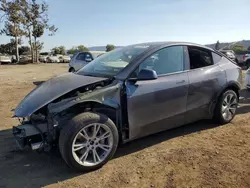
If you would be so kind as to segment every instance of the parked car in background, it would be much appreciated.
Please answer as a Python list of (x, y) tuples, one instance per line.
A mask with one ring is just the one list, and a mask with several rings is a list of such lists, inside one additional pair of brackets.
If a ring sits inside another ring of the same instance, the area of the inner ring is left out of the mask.
[(48, 63), (60, 63), (60, 60), (58, 56), (48, 56), (46, 60)]
[(69, 57), (71, 56), (64, 55), (62, 56), (60, 56), (59, 59), (61, 63), (69, 63), (71, 58)]
[(69, 72), (73, 72), (77, 71), (86, 65), (94, 59), (91, 53), (89, 52), (80, 52), (75, 54), (74, 54), (71, 59), (69, 65)]
[(243, 57), (243, 61), (244, 63), (247, 67), (248, 69), (250, 66), (250, 54), (245, 54)]
[(190, 43), (168, 42), (159, 42), (134, 45), (114, 50), (88, 63), (91, 59), (89, 53), (85, 52), (76, 54), (74, 60), (84, 61), (88, 64), (74, 74), (70, 73), (61, 75), (43, 83), (28, 94), (14, 110), (14, 117), (19, 118), (21, 124), (13, 129), (13, 133), (21, 147), (29, 146), (34, 150), (47, 150), (52, 146), (58, 145), (62, 157), (69, 166), (81, 171), (87, 171), (98, 169), (110, 160), (115, 153), (119, 142), (125, 143), (135, 139), (203, 119), (212, 119), (221, 124), (229, 123), (235, 116), (238, 105), (242, 74), (241, 68), (220, 53), (207, 47)]
[(248, 89), (250, 89), (250, 67), (249, 67), (246, 72), (245, 75), (245, 87)]
[(19, 63), (23, 64), (27, 63), (31, 63), (32, 61), (31, 55), (21, 55), (19, 61)]
[(0, 54), (0, 64), (8, 64), (12, 62), (12, 60), (11, 56), (6, 55), (2, 54), (1, 56)]
[(39, 61), (44, 63), (48, 62), (47, 61), (48, 56), (41, 55), (40, 57), (39, 55)]
[(241, 64), (239, 64), (240, 62), (237, 58), (233, 50), (220, 50), (218, 51), (224, 54), (229, 58), (234, 61), (239, 65)]

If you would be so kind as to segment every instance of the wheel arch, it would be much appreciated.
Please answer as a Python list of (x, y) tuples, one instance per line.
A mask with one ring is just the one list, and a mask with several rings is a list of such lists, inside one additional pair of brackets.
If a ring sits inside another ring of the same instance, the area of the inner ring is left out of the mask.
[(240, 84), (236, 83), (238, 82), (231, 81), (233, 82), (229, 82), (225, 87), (224, 86), (221, 92), (220, 91), (219, 96), (225, 91), (230, 89), (234, 91), (237, 95), (237, 96), (239, 100), (240, 94), (239, 92), (241, 88)]
[(221, 89), (218, 93), (216, 93), (211, 103), (210, 108), (210, 114), (213, 115), (214, 113), (214, 112), (216, 105), (218, 102), (219, 97), (227, 90), (231, 90), (230, 89), (234, 91), (237, 95), (238, 100), (239, 100), (240, 94), (239, 92), (241, 88), (239, 84), (237, 82), (233, 81), (229, 82), (223, 87)]
[(74, 73), (75, 69), (72, 67), (70, 67), (69, 70), (69, 72), (72, 72), (72, 69)]
[(76, 105), (71, 106), (60, 113), (68, 114), (72, 114), (67, 118), (71, 118), (71, 117), (84, 112), (91, 112), (103, 114), (105, 115), (112, 120), (117, 127), (119, 134), (119, 136), (121, 139), (120, 135), (122, 132), (122, 123), (120, 115), (120, 106), (110, 105), (98, 102), (99, 101), (87, 101), (80, 103), (74, 104)]

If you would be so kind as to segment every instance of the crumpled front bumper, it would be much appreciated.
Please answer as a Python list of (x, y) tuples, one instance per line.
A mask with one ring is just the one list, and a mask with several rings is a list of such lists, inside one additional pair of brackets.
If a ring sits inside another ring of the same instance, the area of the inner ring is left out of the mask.
[[(22, 125), (14, 126), (12, 129), (13, 134), (20, 149), (24, 149), (26, 147), (24, 146), (29, 146), (33, 149), (38, 149), (37, 143), (41, 143), (43, 142), (41, 135), (42, 134), (46, 132), (46, 124), (40, 124), (35, 126), (31, 124), (24, 124)], [(42, 144), (38, 144), (40, 145)], [(35, 146), (37, 147), (34, 147)]]

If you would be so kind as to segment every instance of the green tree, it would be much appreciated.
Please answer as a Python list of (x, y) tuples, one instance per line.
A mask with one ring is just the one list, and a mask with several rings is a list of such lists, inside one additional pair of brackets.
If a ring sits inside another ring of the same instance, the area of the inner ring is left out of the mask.
[(78, 52), (78, 49), (75, 47), (70, 48), (72, 49), (67, 50), (67, 53), (70, 54), (74, 54)]
[(14, 37), (15, 43), (15, 50), (16, 60), (19, 61), (19, 44), (18, 42), (22, 35), (23, 37), (24, 33), (24, 32), (21, 26), (22, 22), (23, 22), (21, 6), (20, 5), (20, 0), (14, 0), (10, 1), (4, 0), (0, 0), (1, 5), (0, 6), (0, 11), (2, 14), (1, 18), (2, 17), (4, 21), (4, 28), (3, 28), (0, 30), (0, 34), (2, 34), (7, 36)]
[(25, 54), (30, 53), (30, 49), (29, 46), (21, 46), (20, 48), (19, 46), (19, 51), (20, 55), (21, 55)]
[[(37, 44), (37, 39), (44, 35), (44, 31), (47, 30), (49, 31), (49, 36), (54, 35), (57, 30), (57, 28), (53, 25), (49, 25), (48, 12), (48, 6), (45, 1), (41, 2), (36, 0), (21, 0), (21, 5), (24, 19), (23, 20), (23, 24), (26, 29), (26, 35), (29, 39), (29, 43), (31, 48), (32, 61), (38, 61), (39, 48), (38, 48), (41, 43)], [(33, 42), (32, 37), (33, 35), (34, 40)]]
[(65, 55), (66, 53), (66, 48), (63, 46), (58, 46), (60, 47), (55, 47), (51, 50), (52, 54), (58, 55), (57, 54)]
[(107, 44), (106, 48), (106, 52), (107, 52), (111, 51), (115, 49), (115, 46), (111, 44)]
[(245, 51), (245, 50), (244, 46), (240, 45), (234, 45), (232, 49), (235, 53), (241, 53)]
[(66, 55), (66, 48), (63, 46), (59, 46), (60, 54), (65, 55)]
[(83, 45), (79, 45), (77, 48), (79, 52), (82, 52), (89, 51), (88, 48)]
[(12, 39), (9, 43), (5, 44), (1, 44), (0, 47), (0, 53), (4, 54), (13, 55), (16, 53), (16, 47), (14, 39), (13, 41)]
[(28, 40), (30, 47), (30, 51), (31, 55), (32, 63), (34, 63), (34, 52), (33, 45), (34, 47), (32, 40), (32, 23), (33, 17), (32, 12), (31, 8), (32, 9), (30, 2), (26, 0), (21, 0), (20, 5), (21, 5), (22, 13), (23, 20), (22, 21), (23, 26), (25, 30), (25, 35), (28, 39)]
[(219, 40), (218, 40), (215, 45), (215, 49), (218, 50), (220, 49), (220, 44)]
[(54, 54), (60, 54), (60, 49), (57, 47), (55, 47), (51, 49), (51, 53)]
[[(9, 43), (5, 44), (1, 44), (0, 47), (0, 53), (5, 54), (11, 55), (15, 55), (16, 51), (16, 43), (14, 39), (11, 39)], [(19, 46), (19, 55), (21, 55), (30, 51), (30, 48), (27, 46)], [(20, 40), (19, 43), (20, 45)]]
[(84, 52), (89, 51), (89, 49), (83, 45), (80, 45), (76, 47), (73, 47), (66, 52), (69, 54), (74, 54), (78, 52)]
[(43, 25), (38, 23), (39, 24), (37, 24), (33, 26), (33, 30), (32, 34), (34, 38), (34, 44), (33, 48), (35, 51), (35, 59), (37, 63), (39, 60), (38, 53), (39, 55), (39, 45), (37, 39), (37, 38), (41, 37), (44, 33), (44, 27)]

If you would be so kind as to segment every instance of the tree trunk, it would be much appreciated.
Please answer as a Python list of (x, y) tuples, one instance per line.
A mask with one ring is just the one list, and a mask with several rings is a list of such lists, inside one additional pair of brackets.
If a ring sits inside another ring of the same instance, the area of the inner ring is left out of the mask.
[(35, 57), (37, 64), (39, 62), (38, 53), (37, 40), (36, 36), (35, 38), (34, 36), (35, 46)]
[(30, 29), (28, 29), (29, 35), (29, 40), (31, 55), (32, 63), (34, 63), (34, 52), (32, 44), (32, 41)]
[(15, 40), (16, 50), (16, 58), (17, 64), (19, 61), (19, 53), (18, 42), (18, 38), (19, 37), (15, 36)]

